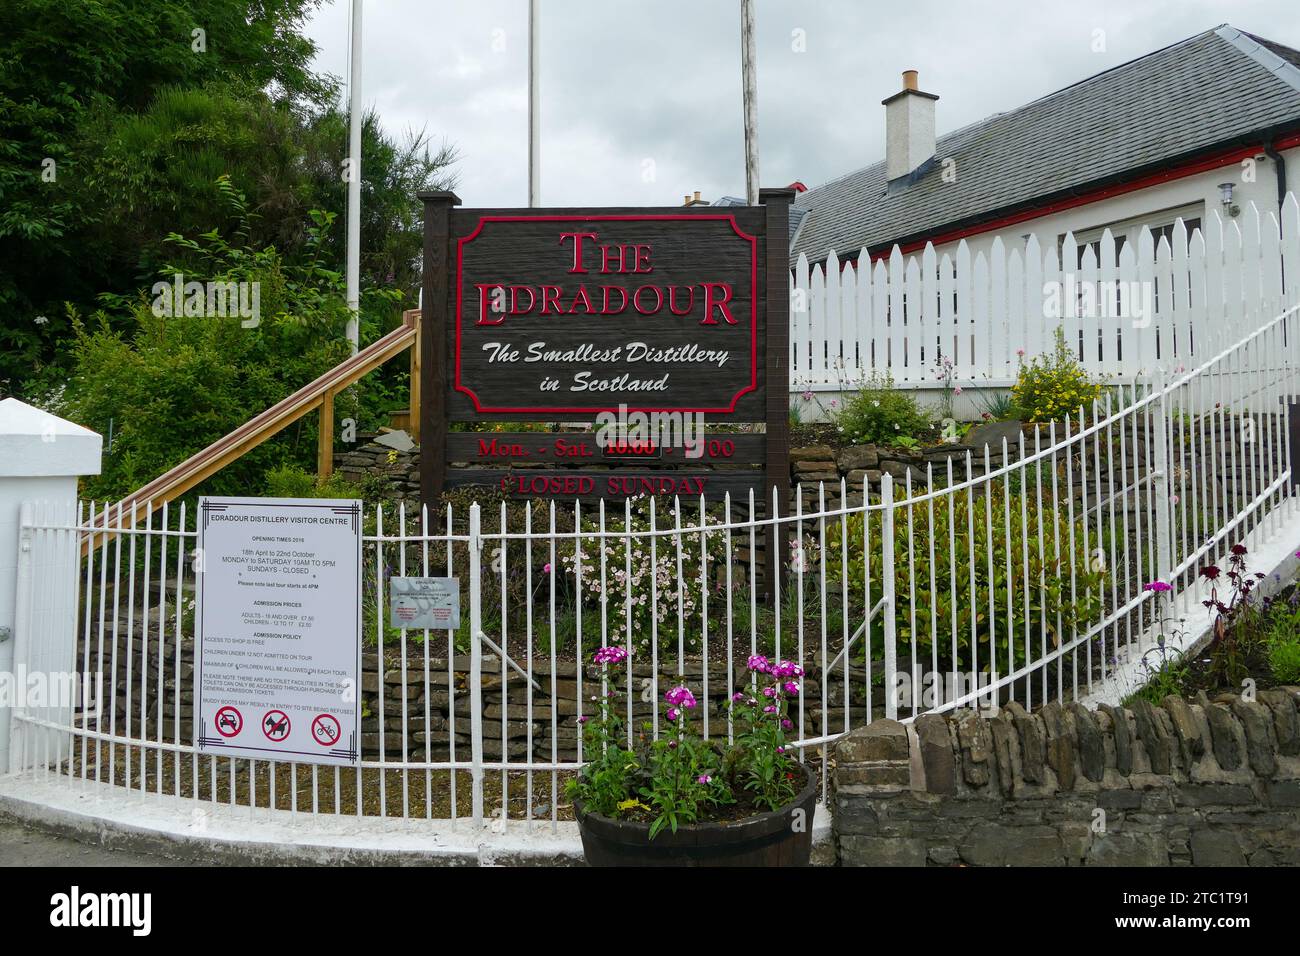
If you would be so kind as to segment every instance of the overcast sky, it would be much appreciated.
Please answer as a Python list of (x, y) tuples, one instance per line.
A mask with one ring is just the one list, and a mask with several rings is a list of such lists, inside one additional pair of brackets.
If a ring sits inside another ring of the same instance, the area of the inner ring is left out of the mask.
[[(919, 69), (921, 89), (936, 94), (938, 134), (1017, 106), (1098, 72), (1224, 22), (1300, 49), (1300, 0), (1002, 0), (988, 3), (953, 0), (756, 0), (760, 176), (763, 186), (783, 186), (797, 179), (811, 187), (884, 158), (884, 98), (900, 89), (902, 69)], [(707, 198), (744, 194), (738, 0), (544, 0), (541, 4), (542, 202), (546, 205), (675, 205), (696, 188)], [(422, 128), (460, 150), (457, 191), (466, 206), (510, 206), (527, 204), (527, 0), (364, 0), (363, 95), (392, 134)], [(317, 68), (347, 78), (349, 0), (332, 0), (307, 27), (320, 49)]]

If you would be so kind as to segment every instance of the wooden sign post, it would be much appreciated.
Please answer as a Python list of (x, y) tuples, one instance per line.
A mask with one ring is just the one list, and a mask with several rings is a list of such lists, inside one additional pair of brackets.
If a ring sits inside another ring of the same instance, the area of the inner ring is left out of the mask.
[[(651, 208), (461, 209), (453, 192), (422, 192), (425, 220), (422, 337), (421, 498), (430, 507), (446, 487), (486, 484), (514, 497), (618, 499), (649, 493), (747, 502), (751, 489), (770, 512), (774, 491), (782, 507), (788, 496), (788, 216), (793, 190), (763, 190), (760, 206)], [(451, 422), (550, 422), (564, 427), (553, 432), (448, 432)], [(768, 528), (767, 581), (775, 581), (784, 549), (775, 528)], [(765, 424), (764, 431), (722, 431), (719, 426)]]

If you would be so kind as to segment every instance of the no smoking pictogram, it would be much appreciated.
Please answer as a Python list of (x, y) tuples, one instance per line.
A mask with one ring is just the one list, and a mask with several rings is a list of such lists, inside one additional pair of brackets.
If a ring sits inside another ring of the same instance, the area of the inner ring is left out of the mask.
[(291, 725), (289, 718), (282, 710), (271, 710), (266, 713), (262, 719), (262, 730), (267, 739), (276, 742), (284, 741), (289, 735)]
[(319, 744), (323, 746), (333, 746), (339, 738), (341, 732), (341, 728), (338, 720), (330, 714), (321, 714), (314, 718), (312, 725), (312, 737)]
[(237, 736), (242, 729), (243, 720), (241, 714), (235, 707), (225, 706), (219, 709), (215, 717), (216, 730), (222, 737), (229, 738)]

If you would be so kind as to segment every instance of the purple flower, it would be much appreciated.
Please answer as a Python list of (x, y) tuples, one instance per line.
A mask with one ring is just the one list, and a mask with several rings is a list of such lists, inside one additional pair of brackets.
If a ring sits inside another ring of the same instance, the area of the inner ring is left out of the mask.
[(579, 717), (578, 721), (580, 724), (584, 724), (590, 720), (590, 716), (584, 715)]
[(795, 695), (799, 693), (799, 684), (794, 681), (787, 681), (784, 685), (785, 692), (790, 695)]
[(669, 749), (676, 749), (678, 745), (677, 741), (673, 740), (668, 743)]
[[(792, 721), (787, 718), (781, 720), (781, 725), (783, 729), (788, 730), (792, 729), (793, 725)], [(783, 748), (779, 748), (780, 752), (783, 752)]]
[(666, 719), (671, 722), (676, 721), (679, 715), (679, 711), (674, 708), (669, 708), (666, 713)]
[(702, 784), (706, 784), (710, 783), (712, 779), (710, 775), (706, 774), (702, 774), (697, 779), (697, 783)]
[(691, 709), (695, 707), (697, 702), (693, 695), (687, 687), (683, 686), (678, 686), (665, 693), (665, 701), (673, 707)]
[(748, 658), (747, 664), (748, 670), (764, 673), (768, 672), (770, 665), (768, 658), (761, 655), (753, 655)]
[(624, 648), (613, 646), (602, 646), (597, 650), (593, 656), (593, 663), (601, 665), (621, 663), (627, 659), (628, 653)]
[(1160, 592), (1167, 592), (1172, 590), (1171, 585), (1162, 581), (1155, 581), (1147, 583), (1143, 587), (1143, 591)]
[(743, 692), (737, 692), (732, 695), (731, 700), (734, 702), (738, 702), (745, 698)]
[(763, 708), (763, 713), (776, 713), (778, 709), (775, 705), (768, 705)]
[(770, 698), (774, 697), (776, 694), (776, 689), (773, 687), (765, 687), (762, 692), (765, 697)]
[(777, 746), (777, 754), (783, 754), (786, 752), (786, 748), (783, 746)]

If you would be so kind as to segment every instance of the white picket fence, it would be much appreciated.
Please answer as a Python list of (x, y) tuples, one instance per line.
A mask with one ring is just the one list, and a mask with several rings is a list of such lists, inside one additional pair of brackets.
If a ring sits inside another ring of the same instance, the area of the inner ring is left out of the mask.
[(1136, 244), (1118, 240), (1107, 230), (1099, 240), (1080, 246), (1072, 234), (1045, 246), (1032, 233), (1021, 248), (995, 237), (987, 255), (960, 241), (953, 256), (928, 244), (919, 255), (904, 255), (896, 245), (889, 256), (872, 262), (864, 248), (855, 263), (841, 263), (835, 250), (824, 263), (811, 266), (802, 254), (791, 276), (791, 392), (850, 389), (867, 375), (889, 373), (897, 387), (937, 388), (940, 365), (945, 357), (954, 363), (953, 383), (964, 387), (1006, 387), (1014, 382), (1020, 361), (1051, 350), (1058, 326), (1089, 373), (1127, 382), (1161, 365), (1191, 368), (1257, 328), (1261, 317), (1280, 314), (1283, 301), (1295, 302), (1300, 282), (1300, 205), (1292, 192), (1283, 205), (1282, 220), (1249, 202), (1238, 217), (1226, 219), (1210, 209), (1203, 226), (1190, 232), (1181, 219), (1157, 240), (1145, 226)]

